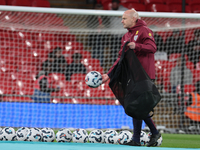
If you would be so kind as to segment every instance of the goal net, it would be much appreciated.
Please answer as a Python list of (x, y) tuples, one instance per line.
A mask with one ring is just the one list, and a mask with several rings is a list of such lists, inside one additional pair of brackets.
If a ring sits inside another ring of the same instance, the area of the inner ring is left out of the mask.
[[(29, 127), (76, 128), (115, 128), (119, 129), (124, 128), (133, 128), (131, 118), (127, 116), (117, 100), (109, 88), (108, 83), (103, 84), (97, 88), (89, 88), (85, 83), (85, 75), (90, 71), (97, 71), (102, 74), (107, 72), (117, 58), (121, 43), (121, 37), (128, 31), (121, 25), (121, 17), (124, 12), (118, 11), (88, 10), (44, 8), (14, 7), (16, 6), (0, 6), (0, 69), (0, 96), (1, 100), (0, 107), (0, 126), (7, 126), (18, 127), (25, 126)], [(158, 129), (172, 133), (178, 132), (185, 133), (197, 133), (199, 130), (199, 110), (200, 105), (198, 91), (200, 85), (198, 84), (200, 67), (199, 61), (200, 41), (200, 26), (197, 14), (162, 13), (139, 12), (140, 17), (147, 23), (147, 26), (153, 30), (155, 39), (157, 46), (157, 51), (155, 54), (156, 84), (162, 96), (162, 101), (156, 106), (153, 118)], [(147, 129), (143, 124), (143, 128)]]

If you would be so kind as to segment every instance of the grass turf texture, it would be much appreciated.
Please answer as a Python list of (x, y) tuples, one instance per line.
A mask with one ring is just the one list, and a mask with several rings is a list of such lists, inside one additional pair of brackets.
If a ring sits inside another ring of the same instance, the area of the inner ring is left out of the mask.
[[(163, 132), (162, 136), (163, 140), (161, 147), (178, 148), (200, 148), (200, 135), (196, 135), (184, 134), (164, 134)], [(55, 134), (56, 134), (58, 130), (54, 130)], [(88, 133), (89, 135), (89, 132)], [(56, 140), (55, 141), (56, 143)]]
[[(160, 147), (177, 148), (200, 148), (200, 135), (183, 134), (165, 134), (163, 133), (162, 135), (163, 141), (161, 146)], [(58, 130), (54, 130), (55, 134), (59, 131)], [(54, 142), (57, 142), (55, 138)], [(90, 133), (89, 131), (88, 134)], [(16, 128), (15, 130), (17, 130)]]

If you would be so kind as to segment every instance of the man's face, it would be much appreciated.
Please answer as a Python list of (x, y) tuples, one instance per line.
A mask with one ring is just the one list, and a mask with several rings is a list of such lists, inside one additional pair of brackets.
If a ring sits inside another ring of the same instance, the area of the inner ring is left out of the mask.
[(112, 10), (118, 10), (119, 6), (120, 5), (116, 2), (113, 2), (112, 5)]
[(62, 55), (62, 51), (58, 50), (55, 55), (57, 56), (55, 57), (60, 57)]
[(135, 17), (131, 17), (130, 13), (125, 12), (122, 17), (122, 21), (121, 21), (123, 25), (124, 28), (129, 28), (133, 27), (136, 23), (135, 24), (136, 18)]

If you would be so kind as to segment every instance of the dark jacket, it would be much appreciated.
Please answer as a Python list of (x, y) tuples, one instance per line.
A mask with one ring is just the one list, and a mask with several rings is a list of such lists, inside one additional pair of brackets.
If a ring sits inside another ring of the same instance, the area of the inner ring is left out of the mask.
[[(121, 48), (119, 52), (118, 58), (108, 72), (108, 76), (110, 77), (110, 73), (114, 67), (118, 62), (120, 59), (122, 52), (122, 51), (124, 44), (128, 41), (137, 43), (135, 48), (134, 51), (136, 55), (144, 69), (151, 79), (155, 79), (155, 70), (154, 53), (155, 53), (157, 48), (155, 42), (153, 35), (153, 32), (147, 27), (145, 22), (142, 20), (138, 19), (138, 20), (135, 26), (127, 30), (129, 31), (122, 37), (121, 44)], [(128, 49), (128, 47), (127, 47), (125, 51), (129, 50)]]

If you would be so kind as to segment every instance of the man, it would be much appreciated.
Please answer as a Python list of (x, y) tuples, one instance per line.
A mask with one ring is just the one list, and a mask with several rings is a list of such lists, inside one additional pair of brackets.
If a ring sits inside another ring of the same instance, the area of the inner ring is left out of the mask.
[[(129, 31), (122, 37), (121, 44), (121, 49), (119, 53), (118, 57), (114, 64), (108, 72), (107, 74), (103, 74), (102, 76), (103, 82), (104, 83), (109, 80), (110, 76), (111, 76), (111, 72), (114, 67), (118, 62), (120, 59), (122, 52), (123, 47), (126, 42), (129, 41), (128, 47), (124, 50), (126, 51), (130, 48), (134, 51), (136, 55), (144, 69), (152, 80), (156, 79), (155, 78), (154, 54), (156, 51), (156, 45), (153, 36), (153, 32), (147, 27), (145, 22), (139, 18), (138, 14), (136, 10), (132, 9), (133, 10), (129, 10), (125, 11), (122, 17), (122, 21), (123, 27), (127, 29)], [(126, 145), (135, 146), (141, 146), (140, 141), (140, 136), (141, 130), (142, 120), (137, 120), (133, 118), (134, 133), (132, 141), (126, 144)], [(161, 135), (156, 128), (151, 118), (147, 117), (148, 118), (144, 119), (145, 123), (147, 124), (151, 131), (152, 135), (149, 142), (146, 146), (154, 146), (156, 142), (161, 136)]]
[(199, 62), (200, 54), (200, 29), (196, 29), (194, 32), (194, 39), (189, 42), (186, 47), (186, 52), (187, 52), (186, 54), (188, 55), (189, 61), (193, 62), (195, 67), (197, 66), (195, 65)]
[[(59, 88), (51, 88), (50, 83), (50, 77), (49, 79), (48, 75), (50, 71), (42, 71), (44, 70), (40, 71), (36, 77), (36, 80), (34, 84), (34, 92), (32, 96), (31, 95), (31, 99), (35, 100), (34, 101), (34, 102), (39, 103), (50, 103), (51, 101), (51, 92), (57, 92), (61, 89)], [(51, 69), (50, 67), (49, 70)]]
[(65, 70), (68, 65), (66, 61), (64, 56), (62, 55), (62, 51), (61, 47), (57, 47), (53, 50), (54, 56), (53, 68), (52, 72), (64, 73), (63, 74), (65, 73)]
[[(176, 89), (178, 85), (181, 85), (181, 76), (182, 70), (181, 72), (182, 68), (182, 61), (180, 56), (178, 59), (177, 57), (177, 63), (176, 61), (177, 65), (171, 70), (170, 75), (170, 81), (173, 93), (176, 93)], [(191, 70), (186, 67), (188, 66), (184, 65), (184, 76), (183, 83), (184, 85), (188, 84), (189, 85), (193, 84), (193, 75)]]
[(65, 72), (66, 80), (70, 80), (72, 74), (78, 74), (76, 73), (85, 74), (87, 73), (87, 71), (85, 67), (84, 64), (81, 63), (82, 57), (83, 56), (79, 53), (74, 53), (72, 56), (73, 62), (70, 64), (69, 65), (66, 69), (66, 74)]
[(168, 37), (165, 43), (165, 50), (167, 53), (169, 57), (171, 55), (169, 54), (177, 53), (181, 53), (182, 51), (182, 46), (183, 40), (182, 35), (180, 31), (181, 30), (173, 30), (173, 31), (172, 35)]
[(111, 6), (112, 10), (122, 11), (126, 11), (128, 9), (124, 7), (125, 6), (120, 5), (120, 1), (118, 0), (112, 0), (112, 8)]

